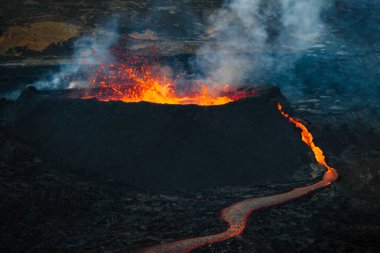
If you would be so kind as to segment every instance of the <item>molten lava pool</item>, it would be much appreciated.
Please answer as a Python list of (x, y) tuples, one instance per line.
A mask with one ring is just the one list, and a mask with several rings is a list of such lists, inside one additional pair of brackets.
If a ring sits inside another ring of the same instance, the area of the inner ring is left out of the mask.
[(123, 64), (112, 64), (108, 65), (102, 65), (89, 80), (91, 87), (95, 87), (95, 89), (89, 89), (87, 93), (83, 94), (83, 99), (95, 98), (101, 101), (141, 102), (142, 101), (160, 104), (195, 104), (204, 106), (221, 105), (235, 101), (246, 96), (246, 92), (235, 92), (228, 84), (218, 85), (210, 83), (203, 83), (199, 81), (189, 84), (189, 82), (184, 83), (179, 76), (172, 78), (161, 68), (150, 66), (131, 67)]

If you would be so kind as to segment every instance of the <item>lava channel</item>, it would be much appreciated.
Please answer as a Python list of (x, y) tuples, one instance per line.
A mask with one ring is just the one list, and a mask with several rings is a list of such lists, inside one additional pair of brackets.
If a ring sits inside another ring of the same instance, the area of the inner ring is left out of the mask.
[(230, 225), (227, 230), (221, 233), (202, 237), (196, 237), (172, 242), (141, 249), (136, 252), (140, 253), (183, 253), (190, 252), (195, 249), (205, 245), (221, 242), (239, 235), (244, 231), (248, 217), (253, 211), (264, 208), (281, 204), (298, 198), (320, 189), (328, 186), (333, 182), (337, 180), (338, 176), (337, 171), (326, 163), (324, 154), (320, 147), (316, 146), (313, 140), (313, 136), (304, 124), (299, 120), (290, 116), (284, 112), (282, 106), (279, 102), (277, 105), (279, 112), (298, 128), (301, 130), (301, 135), (302, 139), (311, 149), (317, 162), (326, 168), (326, 171), (322, 179), (316, 183), (302, 187), (296, 188), (288, 192), (262, 197), (248, 199), (235, 203), (221, 211), (221, 218)]

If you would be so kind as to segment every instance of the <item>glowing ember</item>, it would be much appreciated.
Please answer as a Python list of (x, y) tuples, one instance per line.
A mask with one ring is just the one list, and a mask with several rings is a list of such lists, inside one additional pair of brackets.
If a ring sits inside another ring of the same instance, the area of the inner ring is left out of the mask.
[(324, 166), (327, 170), (324, 175), (323, 179), (316, 183), (302, 187), (296, 188), (288, 192), (269, 196), (249, 199), (235, 203), (222, 211), (221, 218), (228, 223), (229, 227), (226, 231), (218, 234), (201, 237), (197, 237), (173, 242), (171, 243), (163, 244), (140, 250), (139, 252), (146, 253), (186, 253), (205, 245), (223, 241), (238, 236), (244, 231), (248, 217), (254, 211), (259, 209), (281, 204), (300, 197), (329, 185), (333, 182), (337, 180), (338, 176), (336, 170), (327, 164), (322, 150), (314, 143), (312, 134), (308, 130), (299, 120), (290, 116), (284, 112), (280, 103), (276, 104), (280, 113), (298, 128), (301, 129), (302, 140), (310, 147), (318, 163)]
[(245, 93), (230, 95), (226, 95), (230, 88), (225, 84), (221, 90), (210, 89), (208, 85), (199, 83), (188, 85), (182, 88), (187, 90), (181, 90), (178, 80), (179, 76), (175, 79), (168, 78), (166, 74), (162, 73), (162, 69), (150, 66), (134, 67), (130, 67), (124, 64), (115, 65), (111, 64), (107, 66), (104, 65), (100, 67), (95, 76), (90, 79), (90, 83), (96, 88), (85, 94), (83, 98), (95, 98), (101, 101), (107, 101), (116, 100), (126, 102), (138, 102), (143, 101), (164, 104), (195, 104), (205, 106), (225, 104), (239, 99), (245, 97)]

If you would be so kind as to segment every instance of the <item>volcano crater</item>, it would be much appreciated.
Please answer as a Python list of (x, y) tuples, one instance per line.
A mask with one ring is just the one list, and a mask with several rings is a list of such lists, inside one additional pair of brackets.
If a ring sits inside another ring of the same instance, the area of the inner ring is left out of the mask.
[(117, 101), (101, 102), (94, 99), (69, 99), (66, 92), (29, 91), (24, 93), (18, 100), (3, 107), (10, 121), (21, 136), (36, 147), (36, 153), (43, 159), (59, 162), (64, 169), (80, 172), (85, 171), (101, 177), (110, 177), (142, 189), (199, 189), (231, 185), (257, 185), (273, 182), (288, 182), (294, 180), (294, 175), (300, 171), (304, 172), (312, 158), (307, 147), (299, 137), (300, 133), (278, 112), (276, 105), (277, 101), (287, 104), (277, 87), (266, 87), (257, 92), (253, 96), (223, 105), (213, 106), (152, 104), (144, 102), (134, 103), (125, 103)]

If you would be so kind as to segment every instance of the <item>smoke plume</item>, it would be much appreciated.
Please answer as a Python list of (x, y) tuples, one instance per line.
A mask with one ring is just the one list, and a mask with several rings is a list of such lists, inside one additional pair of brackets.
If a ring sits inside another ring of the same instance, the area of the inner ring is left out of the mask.
[(114, 56), (110, 53), (110, 49), (117, 41), (119, 37), (118, 30), (118, 17), (113, 17), (107, 24), (96, 29), (95, 33), (80, 38), (75, 42), (74, 49), (75, 47), (74, 53), (69, 60), (69, 64), (61, 63), (59, 71), (53, 73), (32, 84), (34, 86), (39, 89), (60, 89), (85, 87), (91, 85), (88, 81), (89, 77), (87, 75), (91, 75), (90, 67), (96, 65), (108, 64), (114, 61)]
[(323, 1), (319, 0), (232, 0), (219, 10), (212, 14), (208, 21), (209, 25), (207, 31), (210, 41), (199, 49), (193, 65), (200, 68), (204, 75), (211, 83), (220, 84), (239, 84), (244, 83), (246, 79), (252, 76), (258, 77), (268, 70), (275, 71), (279, 69), (291, 68), (296, 60), (310, 47), (317, 43), (324, 29), (320, 16)]

